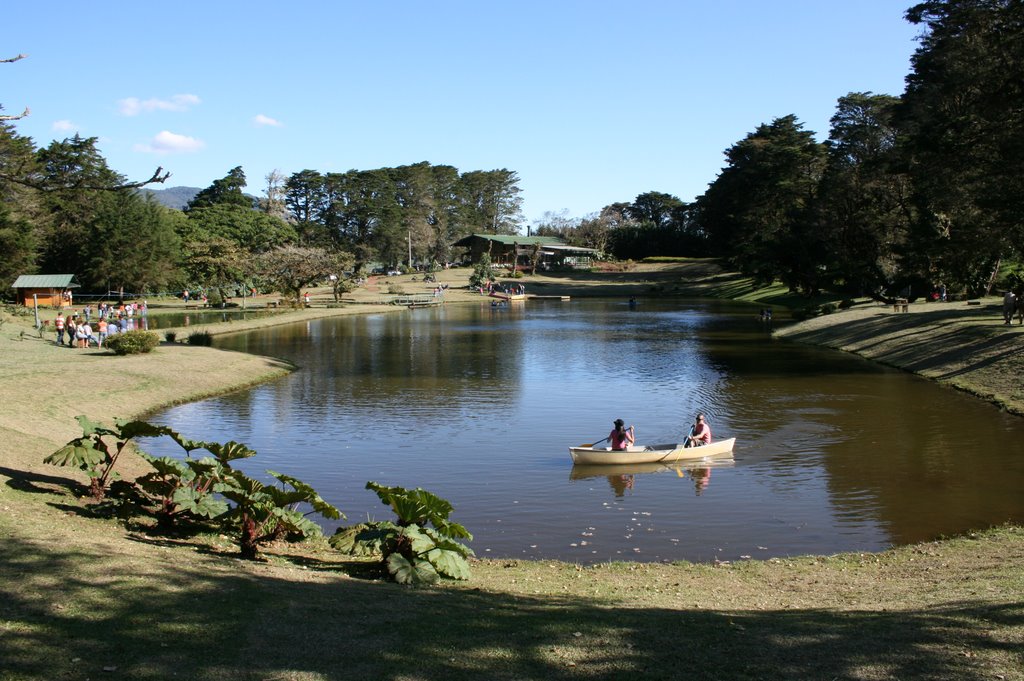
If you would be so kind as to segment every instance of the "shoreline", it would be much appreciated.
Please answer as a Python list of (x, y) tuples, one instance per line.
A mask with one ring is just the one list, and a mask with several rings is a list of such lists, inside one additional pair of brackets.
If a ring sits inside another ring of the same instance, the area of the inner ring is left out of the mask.
[(920, 302), (909, 305), (909, 312), (893, 312), (891, 306), (863, 303), (848, 310), (820, 316), (776, 329), (773, 335), (778, 338), (850, 352), (882, 364), (904, 370), (975, 396), (1015, 415), (1024, 416), (1024, 353), (1024, 327), (1003, 325), (1001, 317), (1001, 301), (993, 298), (980, 301), (981, 304)]
[[(271, 547), (263, 562), (238, 561), (229, 540), (216, 537), (180, 539), (147, 535), (94, 515), (74, 491), (84, 475), (41, 463), (43, 457), (81, 433), (72, 417), (80, 412), (107, 423), (115, 416), (142, 417), (158, 408), (228, 392), (288, 374), (294, 367), (279, 359), (166, 342), (150, 355), (115, 357), (100, 351), (60, 348), (7, 323), (0, 330), (0, 488), (0, 655), (3, 681), (96, 678), (113, 668), (112, 677), (317, 681), (339, 678), (438, 679), (467, 681), (502, 670), (511, 678), (613, 678), (625, 673), (669, 680), (690, 669), (707, 678), (873, 678), (911, 677), (1023, 680), (1024, 622), (1014, 616), (1024, 584), (1024, 528), (1006, 527), (874, 553), (809, 556), (718, 564), (604, 563), (586, 567), (550, 560), (481, 560), (473, 564), (471, 581), (415, 590), (366, 578), (365, 563), (327, 550), (322, 542)], [(778, 328), (777, 337), (850, 351), (966, 390), (1008, 369), (1002, 350), (1024, 339), (1020, 329), (991, 328), (998, 311), (988, 305), (978, 308), (913, 306), (906, 316), (863, 303), (849, 310)], [(400, 312), (405, 308), (355, 303), (344, 308), (300, 310), (292, 317), (185, 327), (222, 334), (340, 314)], [(674, 290), (701, 284), (643, 281), (616, 281), (610, 290), (595, 276), (592, 295), (645, 295), (654, 285)], [(987, 391), (1013, 410), (1024, 397), (996, 386)], [(117, 465), (126, 475), (141, 472), (141, 459), (128, 457)], [(923, 354), (945, 332), (947, 352)], [(968, 343), (962, 355), (949, 350), (955, 339)], [(423, 627), (443, 612), (444, 624)]]

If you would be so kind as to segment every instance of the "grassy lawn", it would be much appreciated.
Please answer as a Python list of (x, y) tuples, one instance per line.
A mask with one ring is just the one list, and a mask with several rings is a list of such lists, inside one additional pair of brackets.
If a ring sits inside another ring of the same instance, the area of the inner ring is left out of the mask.
[[(616, 563), (585, 567), (553, 561), (489, 560), (475, 562), (471, 581), (415, 590), (382, 581), (371, 565), (334, 554), (322, 542), (274, 545), (261, 562), (241, 562), (227, 537), (178, 538), (152, 535), (96, 514), (82, 495), (84, 478), (69, 470), (41, 464), (43, 457), (80, 432), (72, 417), (140, 416), (163, 405), (195, 399), (280, 376), (292, 368), (278, 360), (179, 344), (164, 344), (148, 356), (123, 357), (59, 347), (38, 336), (25, 318), (5, 316), (0, 333), (0, 680), (87, 679), (620, 679), (624, 674), (643, 679), (1024, 679), (1024, 528), (1006, 527), (880, 553), (801, 557), (713, 565)], [(982, 306), (915, 304), (908, 315), (866, 304), (779, 330), (782, 336), (852, 351), (956, 385), (1016, 410), (1020, 408), (1020, 366), (1004, 356), (1022, 341), (1020, 327), (1005, 328), (987, 300)], [(787, 293), (754, 288), (707, 261), (640, 264), (635, 271), (524, 278), (528, 293), (568, 291), (568, 295), (690, 295), (738, 297), (773, 305)], [(245, 323), (247, 328), (324, 315), (394, 310), (381, 304), (391, 283), (415, 293), (423, 284), (406, 275), (357, 292), (342, 309), (316, 306), (328, 292), (314, 291), (314, 308)], [(129, 456), (121, 469), (127, 476), (143, 471), (141, 460)], [(242, 330), (238, 322), (207, 327), (215, 333)], [(481, 301), (453, 288), (450, 300)], [(453, 286), (467, 270), (443, 272)]]
[(775, 335), (788, 339), (853, 352), (873, 360), (913, 372), (980, 397), (1018, 415), (1024, 415), (1024, 354), (1021, 350), (1024, 339), (1024, 327), (1003, 325), (1000, 300), (992, 297), (971, 305), (964, 302), (936, 303), (919, 302), (910, 305), (908, 313), (894, 313), (891, 307), (870, 303), (862, 303), (847, 311), (819, 317), (777, 330)]

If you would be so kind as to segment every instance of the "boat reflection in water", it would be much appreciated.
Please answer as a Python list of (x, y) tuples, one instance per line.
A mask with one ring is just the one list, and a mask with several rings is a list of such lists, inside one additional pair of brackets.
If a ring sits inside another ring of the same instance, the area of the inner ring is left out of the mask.
[(636, 483), (636, 475), (671, 472), (681, 479), (689, 478), (693, 483), (695, 495), (700, 496), (710, 483), (712, 468), (731, 467), (736, 463), (731, 451), (723, 454), (702, 459), (664, 463), (651, 463), (612, 465), (590, 464), (575, 464), (570, 471), (570, 480), (576, 481), (602, 477), (606, 478), (616, 498), (622, 498), (628, 490), (632, 490)]

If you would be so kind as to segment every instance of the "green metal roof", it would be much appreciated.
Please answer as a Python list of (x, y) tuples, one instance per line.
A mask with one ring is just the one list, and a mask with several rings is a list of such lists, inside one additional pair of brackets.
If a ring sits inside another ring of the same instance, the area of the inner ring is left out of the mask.
[(10, 288), (30, 288), (51, 289), (78, 288), (80, 284), (74, 283), (74, 274), (50, 274), (46, 275), (20, 275)]
[(531, 245), (535, 244), (548, 245), (561, 245), (565, 243), (558, 237), (540, 236), (506, 235), (475, 233), (452, 245), (467, 245), (463, 243), (474, 237), (509, 245), (515, 244), (524, 245)]

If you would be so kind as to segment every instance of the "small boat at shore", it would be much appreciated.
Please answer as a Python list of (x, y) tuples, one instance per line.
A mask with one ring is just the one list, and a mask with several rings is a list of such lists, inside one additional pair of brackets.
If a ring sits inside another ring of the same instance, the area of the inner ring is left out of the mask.
[(603, 465), (614, 465), (670, 462), (700, 459), (731, 452), (735, 444), (735, 438), (730, 438), (699, 447), (685, 447), (683, 443), (654, 444), (645, 446), (637, 445), (631, 446), (624, 450), (613, 450), (603, 447), (595, 448), (591, 446), (570, 447), (569, 450), (574, 464)]
[(496, 298), (500, 300), (511, 301), (521, 301), (527, 299), (527, 294), (514, 294), (498, 291), (489, 292), (489, 297)]

